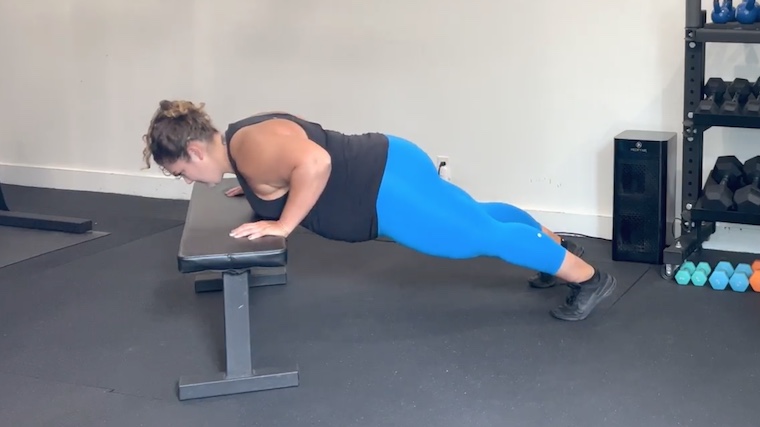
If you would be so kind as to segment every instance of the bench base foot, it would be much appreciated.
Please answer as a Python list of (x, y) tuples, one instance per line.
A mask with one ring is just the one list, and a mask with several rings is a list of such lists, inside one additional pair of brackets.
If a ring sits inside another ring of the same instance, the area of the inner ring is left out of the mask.
[(226, 272), (222, 275), (221, 286), (223, 293), (226, 371), (204, 377), (184, 377), (179, 380), (179, 400), (193, 399), (299, 386), (298, 370), (294, 369), (287, 370), (271, 368), (254, 369), (252, 360), (253, 352), (250, 332), (249, 291), (251, 280), (249, 272)]
[[(287, 283), (287, 274), (286, 267), (262, 267), (260, 268), (252, 268), (248, 274), (248, 279), (249, 287), (253, 287), (279, 285), (283, 285)], [(223, 287), (222, 273), (202, 273), (196, 275), (194, 284), (196, 293), (213, 292), (221, 291)]]
[(291, 387), (297, 387), (299, 383), (299, 375), (298, 370), (294, 368), (289, 370), (285, 369), (266, 368), (256, 370), (249, 375), (232, 377), (228, 377), (226, 373), (222, 372), (204, 377), (182, 377), (179, 382), (179, 400), (185, 400), (229, 395), (268, 390)]

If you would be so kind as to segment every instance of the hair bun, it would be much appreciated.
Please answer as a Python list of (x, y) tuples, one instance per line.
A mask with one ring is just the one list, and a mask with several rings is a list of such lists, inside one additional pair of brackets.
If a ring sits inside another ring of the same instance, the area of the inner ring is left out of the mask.
[(172, 101), (166, 100), (162, 100), (159, 104), (161, 110), (166, 111), (167, 111), (171, 110), (174, 103)]
[(201, 111), (203, 108), (203, 104), (197, 106), (190, 101), (180, 100), (176, 100), (172, 101), (168, 100), (162, 100), (159, 104), (161, 110), (166, 117), (175, 118), (187, 115), (193, 112)]

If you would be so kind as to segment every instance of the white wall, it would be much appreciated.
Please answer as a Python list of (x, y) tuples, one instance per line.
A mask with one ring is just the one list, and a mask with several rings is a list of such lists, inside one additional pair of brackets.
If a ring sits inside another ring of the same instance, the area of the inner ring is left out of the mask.
[[(219, 126), (260, 110), (285, 109), (321, 122), (326, 127), (348, 132), (385, 131), (412, 138), (433, 155), (449, 155), (454, 181), (480, 199), (507, 201), (529, 209), (555, 229), (609, 237), (612, 202), (612, 139), (625, 129), (669, 130), (681, 133), (683, 78), (684, 1), (639, 0), (635, 2), (439, 0), (365, 2), (345, 0), (304, 0), (297, 2), (266, 0), (133, 0), (37, 0), (31, 3), (0, 1), (0, 89), (4, 103), (0, 107), (0, 180), (7, 183), (182, 198), (188, 195), (188, 187), (153, 170), (141, 171), (142, 135), (160, 98), (183, 98), (206, 102)], [(737, 45), (708, 46), (708, 74), (727, 78), (760, 76), (757, 48)], [(719, 154), (735, 153), (743, 160), (758, 152), (755, 130), (713, 129), (706, 138), (705, 171)]]

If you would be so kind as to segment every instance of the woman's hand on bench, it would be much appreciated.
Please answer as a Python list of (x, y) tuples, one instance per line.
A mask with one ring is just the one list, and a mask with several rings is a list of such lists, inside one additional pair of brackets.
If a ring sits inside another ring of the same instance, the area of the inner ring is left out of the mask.
[(237, 238), (241, 238), (246, 237), (251, 240), (266, 236), (278, 236), (287, 238), (289, 233), (286, 230), (278, 221), (272, 221), (263, 220), (255, 222), (246, 223), (238, 227), (230, 232), (230, 236)]
[(243, 195), (244, 193), (241, 186), (236, 186), (225, 191), (225, 195), (229, 197), (234, 197)]

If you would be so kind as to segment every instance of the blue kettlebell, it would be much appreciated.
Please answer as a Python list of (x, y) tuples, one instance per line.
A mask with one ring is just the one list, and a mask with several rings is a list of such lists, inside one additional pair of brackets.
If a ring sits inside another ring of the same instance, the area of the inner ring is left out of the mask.
[(737, 6), (736, 11), (736, 20), (742, 24), (752, 24), (758, 21), (758, 8), (755, 0), (745, 0)]
[[(728, 9), (730, 17), (729, 22), (735, 22), (736, 20), (736, 10), (733, 6), (733, 0), (724, 0), (723, 7), (727, 9)], [(760, 13), (758, 17), (759, 19), (760, 17)]]
[(720, 5), (719, 0), (713, 0), (713, 10), (711, 16), (713, 22), (719, 24), (724, 24), (729, 22), (733, 19), (733, 14), (724, 1), (723, 7)]

